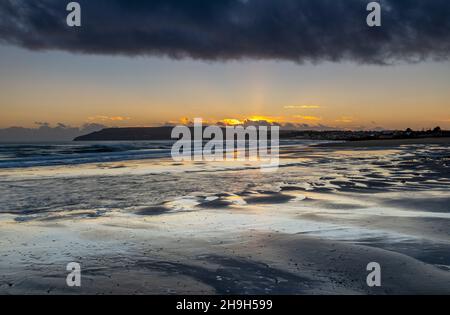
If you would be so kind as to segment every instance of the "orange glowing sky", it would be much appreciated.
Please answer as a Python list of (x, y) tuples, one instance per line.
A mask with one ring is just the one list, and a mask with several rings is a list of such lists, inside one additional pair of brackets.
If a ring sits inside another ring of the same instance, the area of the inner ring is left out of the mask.
[(386, 66), (365, 66), (348, 63), (337, 64), (299, 65), (291, 62), (251, 61), (209, 63), (197, 61), (178, 61), (156, 58), (136, 58), (78, 55), (59, 52), (32, 52), (8, 46), (0, 46), (0, 128), (15, 126), (33, 127), (38, 122), (79, 126), (88, 123), (97, 123), (109, 126), (156, 126), (168, 123), (188, 122), (201, 117), (204, 121), (237, 124), (247, 120), (264, 120), (272, 122), (330, 126), (349, 129), (373, 129), (379, 127), (391, 129), (443, 127), (450, 129), (450, 62), (432, 62)]

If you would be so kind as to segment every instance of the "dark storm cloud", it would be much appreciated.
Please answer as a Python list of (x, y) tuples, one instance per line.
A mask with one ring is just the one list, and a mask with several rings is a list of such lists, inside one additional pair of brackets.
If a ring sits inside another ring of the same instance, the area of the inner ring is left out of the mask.
[(346, 60), (364, 63), (382, 63), (400, 60), (407, 61), (418, 61), (426, 59), (448, 59), (450, 55), (450, 0), (387, 0), (381, 1), (383, 11), (381, 28), (369, 28), (366, 23), (368, 0), (153, 0), (149, 1), (127, 0), (79, 0), (82, 7), (82, 28), (67, 28), (65, 7), (69, 1), (61, 0), (1, 0), (0, 5), (0, 40), (35, 50), (55, 49), (90, 54), (150, 55), (209, 60), (254, 59), (277, 59), (301, 62), (342, 61)]

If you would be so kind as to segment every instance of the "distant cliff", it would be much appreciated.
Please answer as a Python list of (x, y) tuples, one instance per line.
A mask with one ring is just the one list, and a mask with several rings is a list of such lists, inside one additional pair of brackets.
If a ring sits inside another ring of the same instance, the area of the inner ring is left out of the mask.
[[(450, 131), (441, 130), (438, 126), (432, 130), (414, 131), (410, 129), (403, 131), (345, 131), (341, 130), (319, 131), (280, 130), (280, 139), (297, 139), (353, 141), (372, 140), (407, 139), (432, 138), (450, 137)], [(171, 138), (171, 134), (173, 127), (136, 127), (134, 128), (108, 128), (82, 136), (75, 138), (74, 141), (140, 141), (163, 140), (176, 140)], [(191, 135), (195, 133), (191, 126)], [(225, 136), (225, 130), (222, 130), (224, 134)]]
[[(144, 141), (167, 140), (179, 140), (177, 139), (172, 139), (171, 134), (174, 127), (135, 127), (133, 128), (109, 128), (105, 129), (82, 136), (75, 138), (74, 141)], [(194, 127), (189, 127), (192, 137), (194, 134)], [(225, 128), (221, 128), (224, 135), (226, 134)], [(206, 128), (204, 125), (203, 130)], [(269, 137), (270, 140), (270, 134)]]
[(105, 129), (82, 136), (75, 138), (74, 141), (134, 141), (157, 140), (171, 140), (171, 135), (172, 127), (137, 127), (135, 128), (109, 128)]

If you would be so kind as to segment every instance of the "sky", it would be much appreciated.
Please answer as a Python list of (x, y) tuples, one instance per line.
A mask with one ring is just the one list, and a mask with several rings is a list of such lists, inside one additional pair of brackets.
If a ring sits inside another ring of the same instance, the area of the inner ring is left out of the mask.
[[(332, 1), (323, 0), (314, 1), (231, 0), (212, 2), (193, 0), (189, 4), (176, 0), (154, 1), (149, 6), (136, 1), (80, 1), (85, 23), (78, 31), (64, 26), (66, 13), (56, 0), (46, 0), (34, 6), (30, 2), (5, 0), (0, 6), (0, 128), (15, 126), (35, 128), (45, 125), (81, 126), (91, 124), (110, 126), (156, 126), (186, 122), (198, 117), (209, 123), (221, 122), (236, 123), (248, 119), (306, 126), (352, 129), (419, 129), (439, 126), (450, 130), (450, 4), (446, 1), (384, 1), (389, 10), (384, 17), (386, 26), (374, 31), (361, 25), (367, 15), (362, 0)], [(348, 19), (334, 21), (332, 12), (349, 15)], [(121, 21), (112, 18), (125, 13)], [(305, 14), (292, 15), (296, 9)]]

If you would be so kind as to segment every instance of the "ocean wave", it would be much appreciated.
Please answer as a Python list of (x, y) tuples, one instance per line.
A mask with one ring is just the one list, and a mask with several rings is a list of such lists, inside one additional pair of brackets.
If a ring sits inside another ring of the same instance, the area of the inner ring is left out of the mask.
[(143, 143), (103, 143), (81, 144), (66, 143), (50, 144), (6, 144), (0, 145), (0, 168), (20, 168), (46, 166), (67, 165), (133, 160), (159, 158), (170, 156), (171, 144), (168, 142), (163, 143), (159, 142), (147, 142)]
[[(171, 149), (174, 141), (146, 141), (144, 142), (112, 142), (90, 143), (72, 143), (74, 142), (62, 143), (0, 144), (0, 169), (11, 168), (22, 168), (52, 166), (74, 165), (96, 163), (118, 162), (122, 161), (167, 158), (171, 157)], [(296, 147), (300, 146), (305, 147), (317, 141), (290, 140), (280, 142), (280, 148)]]

